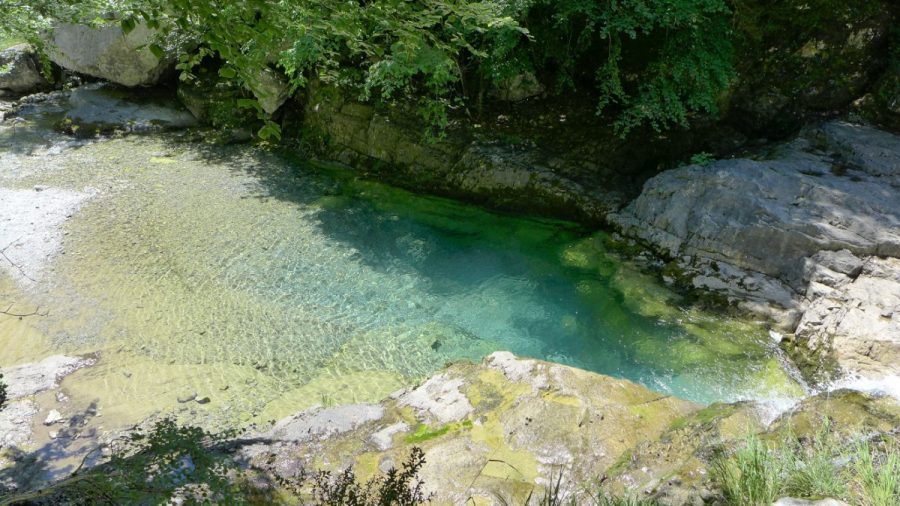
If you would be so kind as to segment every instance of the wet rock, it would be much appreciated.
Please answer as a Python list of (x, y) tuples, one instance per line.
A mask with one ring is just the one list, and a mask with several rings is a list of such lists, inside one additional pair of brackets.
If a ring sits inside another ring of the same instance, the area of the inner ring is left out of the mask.
[(89, 358), (55, 355), (38, 362), (5, 368), (2, 371), (7, 388), (7, 395), (13, 400), (31, 395), (58, 387), (58, 383), (66, 376), (79, 369), (93, 364), (94, 360)]
[(42, 74), (38, 55), (30, 45), (20, 44), (0, 51), (0, 90), (7, 90), (16, 94), (26, 94), (36, 92), (50, 85)]
[(126, 93), (102, 84), (93, 84), (80, 87), (72, 91), (69, 100), (70, 107), (66, 113), (63, 128), (71, 133), (82, 136), (115, 131), (136, 132), (178, 129), (196, 126), (197, 122), (191, 113), (183, 108), (173, 98), (161, 97), (149, 99), (139, 95)]
[(773, 317), (783, 330), (796, 333), (814, 348), (836, 349), (845, 370), (891, 373), (900, 349), (900, 326), (882, 312), (897, 305), (898, 288), (894, 263), (900, 255), (900, 137), (866, 127), (835, 122), (806, 130), (801, 137), (774, 150), (770, 158), (722, 160), (705, 166), (694, 165), (665, 172), (647, 182), (640, 197), (610, 219), (625, 233), (643, 240), (677, 260), (680, 268), (693, 277), (693, 286), (724, 295), (730, 301), (746, 309)]
[(145, 22), (139, 22), (133, 30), (127, 34), (123, 32), (118, 22), (112, 22), (95, 27), (80, 24), (62, 23), (56, 25), (50, 33), (47, 42), (48, 57), (59, 66), (72, 71), (103, 79), (129, 87), (154, 85), (167, 73), (174, 69), (175, 57), (174, 46), (165, 42), (160, 45), (164, 52), (161, 59), (150, 48), (151, 44), (158, 44), (158, 32), (148, 27)]

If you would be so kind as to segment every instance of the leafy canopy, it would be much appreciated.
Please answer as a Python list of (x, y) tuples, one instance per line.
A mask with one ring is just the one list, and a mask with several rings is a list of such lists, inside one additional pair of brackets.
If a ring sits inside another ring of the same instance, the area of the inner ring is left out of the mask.
[[(247, 0), (239, 2), (220, 0), (44, 0), (30, 1), (0, 0), (0, 24), (31, 33), (53, 19), (96, 20), (113, 11), (126, 32), (142, 22), (195, 42), (182, 47), (178, 66), (184, 80), (193, 80), (193, 70), (211, 55), (224, 62), (218, 74), (222, 81), (255, 92), (266, 69), (282, 71), (294, 92), (314, 79), (336, 86), (360, 100), (389, 104), (412, 102), (421, 116), (439, 133), (448, 123), (451, 111), (480, 102), (480, 97), (525, 73), (535, 74), (557, 92), (585, 86), (596, 94), (598, 113), (608, 114), (622, 135), (644, 124), (659, 130), (686, 124), (692, 113), (716, 111), (717, 98), (733, 78), (730, 15), (726, 0), (280, 0)], [(278, 135), (277, 127), (269, 125), (268, 135)]]

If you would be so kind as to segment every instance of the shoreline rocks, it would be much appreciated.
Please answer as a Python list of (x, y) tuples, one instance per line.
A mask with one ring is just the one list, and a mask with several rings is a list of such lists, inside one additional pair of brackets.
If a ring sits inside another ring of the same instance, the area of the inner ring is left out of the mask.
[(642, 440), (659, 436), (672, 422), (702, 408), (698, 404), (651, 391), (634, 383), (553, 363), (518, 358), (507, 352), (497, 352), (486, 358), (482, 364), (456, 363), (414, 388), (397, 392), (379, 404), (315, 408), (277, 423), (272, 430), (248, 440), (270, 442), (251, 445), (243, 450), (251, 465), (288, 478), (301, 469), (320, 468), (339, 470), (353, 464), (358, 478), (366, 480), (379, 470), (401, 464), (414, 445), (425, 450), (426, 463), (419, 476), (437, 503), (461, 504), (470, 499), (491, 502), (500, 496), (520, 504), (534, 488), (546, 484), (561, 471), (567, 481), (582, 482), (594, 478)]
[(895, 310), (900, 296), (900, 281), (896, 265), (900, 252), (900, 137), (859, 125), (833, 122), (805, 131), (801, 137), (774, 150), (769, 156), (715, 161), (708, 165), (692, 165), (662, 173), (647, 182), (640, 196), (610, 220), (626, 235), (640, 239), (669, 259), (681, 274), (683, 284), (720, 294), (741, 308), (773, 318), (781, 329), (794, 334), (807, 346), (834, 355), (843, 371), (881, 375), (896, 373), (896, 358), (900, 352), (900, 313)]
[(19, 44), (0, 51), (0, 92), (5, 90), (15, 94), (25, 94), (37, 92), (48, 87), (49, 83), (42, 73), (38, 55), (29, 44)]

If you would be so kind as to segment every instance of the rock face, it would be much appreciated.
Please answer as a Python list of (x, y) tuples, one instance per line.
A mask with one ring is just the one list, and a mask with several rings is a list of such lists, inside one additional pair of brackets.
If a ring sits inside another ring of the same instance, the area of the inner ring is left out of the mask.
[(742, 307), (775, 317), (779, 324), (816, 348), (832, 348), (844, 370), (889, 373), (897, 370), (897, 354), (900, 349), (900, 317), (895, 309), (900, 291), (895, 268), (900, 252), (900, 137), (861, 126), (834, 122), (807, 131), (798, 139), (774, 151), (768, 157), (723, 160), (705, 166), (693, 165), (665, 172), (647, 182), (640, 197), (611, 219), (624, 233), (642, 239), (672, 259), (692, 286), (721, 293)]
[(475, 129), (461, 128), (448, 130), (445, 138), (429, 143), (423, 133), (425, 126), (415, 114), (398, 110), (384, 111), (346, 98), (337, 90), (313, 84), (309, 88), (302, 122), (305, 131), (316, 134), (321, 142), (318, 152), (325, 157), (375, 174), (381, 179), (403, 187), (467, 200), (501, 209), (523, 211), (596, 223), (603, 221), (606, 213), (619, 207), (624, 201), (621, 185), (612, 182), (592, 188), (576, 175), (590, 172), (594, 178), (599, 170), (594, 166), (588, 169), (526, 142), (514, 145), (492, 138), (489, 131), (484, 137), (474, 135)]
[(32, 93), (48, 86), (48, 82), (42, 74), (38, 56), (28, 44), (20, 44), (0, 51), (0, 90), (7, 90), (13, 93), (20, 94)]
[(497, 503), (500, 497), (515, 505), (523, 502), (530, 492), (550, 483), (551, 477), (563, 474), (566, 482), (581, 483), (601, 475), (643, 439), (656, 438), (675, 420), (699, 410), (699, 405), (653, 392), (628, 382), (551, 363), (514, 358), (510, 353), (498, 352), (488, 357), (482, 365), (455, 364), (417, 388), (397, 393), (379, 405), (358, 405), (315, 410), (279, 422), (274, 429), (259, 439), (272, 441), (247, 448), (252, 464), (287, 477), (310, 466), (336, 470), (353, 464), (359, 478), (366, 479), (378, 470), (402, 464), (413, 445), (423, 448), (427, 462), (419, 475), (438, 504)]
[(423, 449), (426, 461), (418, 476), (436, 504), (524, 504), (527, 496), (540, 497), (544, 488), (561, 483), (560, 495), (576, 504), (590, 503), (598, 489), (584, 486), (601, 482), (606, 492), (644, 497), (662, 505), (710, 504), (719, 496), (710, 476), (718, 454), (740, 443), (751, 432), (776, 441), (788, 432), (795, 438), (810, 438), (819, 432), (823, 415), (831, 417), (835, 433), (844, 438), (859, 434), (891, 433), (900, 423), (900, 406), (894, 398), (841, 390), (807, 398), (768, 424), (767, 407), (754, 402), (702, 406), (657, 393), (625, 381), (556, 364), (514, 357), (509, 352), (496, 352), (479, 364), (453, 364), (415, 388), (399, 391), (381, 403), (318, 408), (284, 419), (267, 432), (249, 437), (237, 458), (265, 474), (290, 479), (302, 471), (324, 470), (342, 471), (351, 465), (359, 481), (402, 464), (414, 446)]
[(170, 47), (160, 59), (149, 47), (156, 42), (157, 33), (142, 22), (126, 35), (117, 22), (95, 27), (79, 24), (62, 23), (55, 26), (48, 38), (47, 49), (49, 58), (59, 66), (69, 70), (103, 79), (129, 87), (140, 86), (149, 86), (155, 84), (168, 72), (172, 70), (175, 62), (174, 51)]

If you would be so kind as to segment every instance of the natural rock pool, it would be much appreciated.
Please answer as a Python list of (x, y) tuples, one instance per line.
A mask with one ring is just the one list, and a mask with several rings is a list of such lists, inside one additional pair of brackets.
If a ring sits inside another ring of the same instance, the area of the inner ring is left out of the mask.
[(0, 248), (7, 247), (0, 274), (0, 305), (31, 316), (0, 316), (0, 363), (10, 365), (58, 353), (98, 353), (97, 365), (75, 372), (64, 384), (69, 396), (82, 404), (97, 402), (109, 427), (136, 422), (155, 412), (174, 410), (192, 419), (233, 425), (272, 420), (314, 405), (378, 400), (437, 371), (449, 361), (479, 359), (496, 350), (555, 361), (640, 382), (651, 389), (702, 402), (748, 398), (790, 398), (803, 393), (764, 326), (695, 309), (669, 289), (609, 251), (610, 238), (570, 223), (503, 216), (456, 202), (412, 194), (358, 178), (350, 170), (297, 160), (258, 147), (210, 145), (193, 133), (158, 133), (78, 141), (49, 129), (66, 108), (43, 105), (21, 110), (22, 121), (0, 123)]

